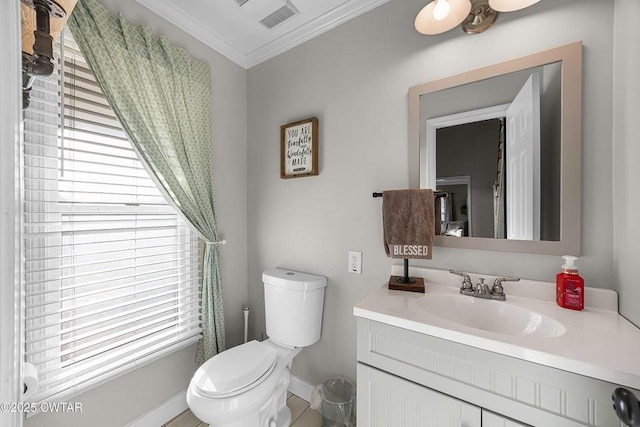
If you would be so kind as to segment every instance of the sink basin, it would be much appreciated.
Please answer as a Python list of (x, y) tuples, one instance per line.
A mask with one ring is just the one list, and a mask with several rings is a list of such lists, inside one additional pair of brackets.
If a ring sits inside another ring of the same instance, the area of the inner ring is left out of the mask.
[(431, 314), (451, 322), (477, 329), (505, 335), (541, 337), (557, 337), (566, 334), (566, 328), (556, 320), (528, 309), (503, 302), (458, 295), (454, 296), (426, 296), (417, 302), (418, 306)]

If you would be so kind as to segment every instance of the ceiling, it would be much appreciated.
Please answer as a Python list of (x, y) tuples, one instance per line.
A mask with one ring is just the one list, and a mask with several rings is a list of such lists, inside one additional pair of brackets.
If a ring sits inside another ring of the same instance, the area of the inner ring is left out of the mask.
[[(135, 0), (140, 4), (167, 20), (244, 68), (249, 68), (267, 60), (370, 10), (385, 3), (390, 0), (188, 0)], [(287, 15), (293, 15), (270, 29), (260, 22), (265, 17), (269, 19)], [(282, 11), (289, 13), (281, 15)]]

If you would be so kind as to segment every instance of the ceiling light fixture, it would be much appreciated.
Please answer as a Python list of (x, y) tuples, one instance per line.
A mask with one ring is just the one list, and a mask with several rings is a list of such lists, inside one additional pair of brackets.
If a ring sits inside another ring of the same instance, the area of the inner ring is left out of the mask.
[(478, 34), (485, 31), (493, 26), (500, 12), (509, 12), (529, 7), (541, 0), (433, 0), (422, 9), (416, 17), (414, 25), (417, 31), (426, 35), (434, 35), (443, 33), (450, 30), (459, 25), (468, 34)]
[(541, 0), (489, 0), (489, 4), (491, 8), (499, 12), (510, 12), (519, 10), (530, 6), (540, 1)]
[(466, 33), (471, 35), (483, 32), (490, 28), (495, 22), (499, 14), (498, 12), (491, 8), (487, 0), (474, 0), (471, 13), (467, 16), (461, 25), (462, 28)]
[(415, 22), (415, 27), (418, 32), (427, 35), (433, 35), (445, 32), (459, 25), (468, 16), (471, 9), (471, 4), (470, 0), (434, 0), (423, 8), (416, 17)]

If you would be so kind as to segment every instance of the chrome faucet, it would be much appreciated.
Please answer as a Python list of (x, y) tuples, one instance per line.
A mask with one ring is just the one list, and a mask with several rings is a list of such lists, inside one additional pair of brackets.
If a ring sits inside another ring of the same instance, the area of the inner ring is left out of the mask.
[(460, 293), (466, 295), (473, 295), (474, 291), (472, 282), (470, 276), (466, 273), (454, 270), (449, 270), (450, 273), (453, 274), (463, 277), (463, 281), (462, 285), (460, 289)]
[(516, 277), (502, 277), (495, 279), (493, 286), (490, 289), (488, 284), (484, 283), (485, 278), (479, 278), (480, 282), (474, 286), (468, 273), (453, 270), (449, 270), (450, 273), (463, 277), (463, 282), (459, 290), (461, 294), (480, 298), (498, 300), (502, 301), (506, 300), (506, 297), (502, 283), (508, 281), (518, 282), (520, 279)]
[(501, 300), (505, 300), (506, 298), (502, 284), (504, 282), (509, 281), (516, 282), (520, 281), (520, 278), (514, 277), (503, 277), (495, 279), (494, 284), (492, 288), (491, 293), (496, 299)]

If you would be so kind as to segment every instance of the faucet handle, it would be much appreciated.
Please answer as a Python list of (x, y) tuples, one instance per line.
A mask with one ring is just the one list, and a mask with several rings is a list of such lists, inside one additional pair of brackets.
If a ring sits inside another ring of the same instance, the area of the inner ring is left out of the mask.
[(520, 278), (516, 277), (501, 277), (496, 279), (495, 278), (494, 284), (492, 288), (491, 293), (496, 296), (503, 296), (504, 294), (504, 289), (502, 285), (503, 282), (512, 281), (512, 282), (516, 282), (520, 281)]
[(469, 274), (462, 272), (454, 270), (449, 270), (450, 273), (453, 274), (463, 277), (463, 284), (462, 282), (461, 290), (466, 290), (468, 291), (473, 289), (473, 285), (470, 277)]

